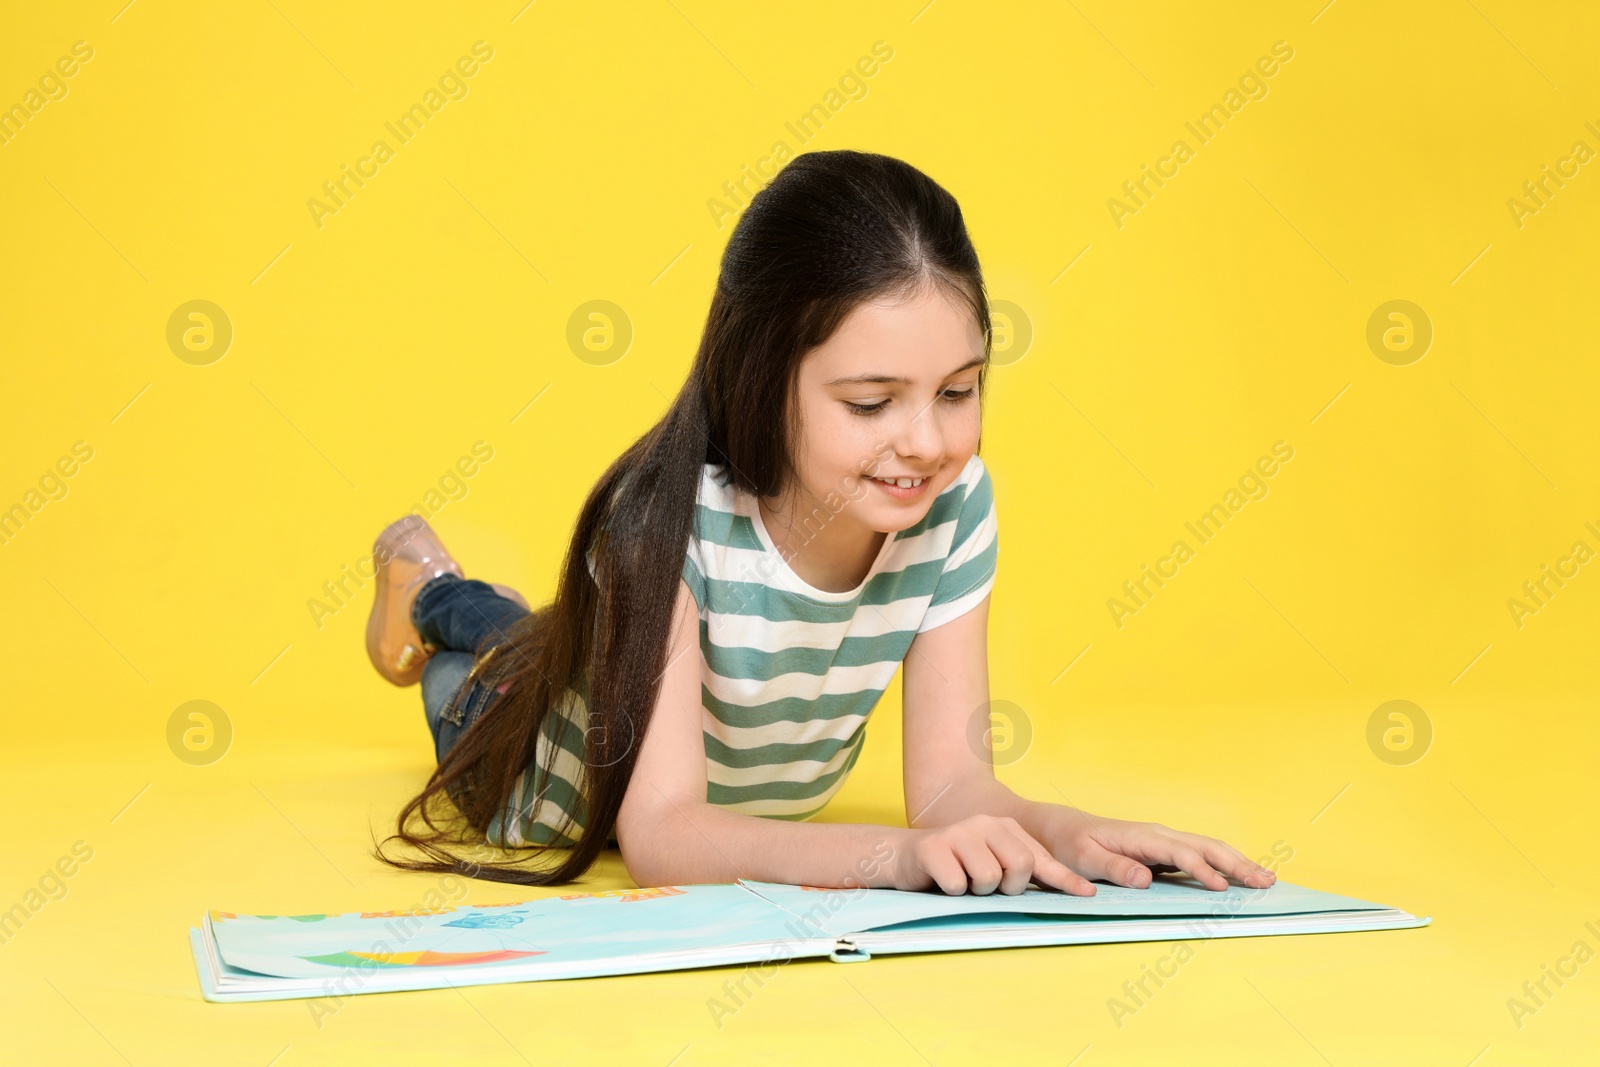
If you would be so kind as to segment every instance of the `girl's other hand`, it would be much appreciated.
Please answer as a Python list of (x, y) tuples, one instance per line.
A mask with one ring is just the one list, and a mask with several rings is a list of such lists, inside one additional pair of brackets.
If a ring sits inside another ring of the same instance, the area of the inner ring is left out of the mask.
[(1133, 822), (1092, 816), (1076, 809), (1058, 807), (1057, 831), (1049, 836), (1052, 853), (1089, 879), (1100, 879), (1131, 888), (1148, 888), (1155, 872), (1184, 871), (1210, 890), (1227, 890), (1230, 880), (1251, 888), (1265, 888), (1275, 884), (1276, 874), (1254, 862), (1226, 843), (1209, 837), (1178, 831), (1157, 823)]
[(1093, 896), (1095, 887), (1056, 858), (1012, 818), (976, 814), (943, 827), (908, 831), (893, 861), (893, 889), (924, 890), (936, 886), (948, 895), (988, 895), (996, 890), (1009, 895), (1021, 894), (1031, 881), (1075, 895)]

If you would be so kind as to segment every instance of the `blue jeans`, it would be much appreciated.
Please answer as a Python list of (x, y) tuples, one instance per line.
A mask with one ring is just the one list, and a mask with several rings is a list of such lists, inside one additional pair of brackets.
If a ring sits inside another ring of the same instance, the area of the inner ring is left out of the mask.
[(516, 603), (500, 596), (489, 584), (444, 573), (425, 584), (413, 601), (412, 620), (424, 642), (436, 649), (424, 666), (421, 683), (425, 714), (435, 742), (436, 756), (441, 761), (464, 732), (481, 716), (496, 696), (495, 688), (503, 678), (475, 678), (467, 692), (460, 691), (478, 656), (509, 639), (514, 623), (530, 613)]

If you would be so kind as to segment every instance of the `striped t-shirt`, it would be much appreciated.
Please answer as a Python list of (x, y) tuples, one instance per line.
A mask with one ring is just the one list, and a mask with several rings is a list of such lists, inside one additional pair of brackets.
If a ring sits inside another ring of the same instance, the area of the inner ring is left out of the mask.
[[(976, 606), (990, 592), (996, 575), (997, 535), (992, 480), (976, 454), (917, 524), (888, 536), (860, 586), (844, 593), (815, 589), (798, 576), (779, 553), (760, 518), (755, 499), (726, 481), (722, 467), (706, 463), (699, 488), (696, 517), (681, 575), (698, 603), (702, 663), (702, 714), (708, 781), (706, 801), (741, 814), (804, 821), (822, 809), (844, 783), (862, 750), (866, 722), (918, 634), (950, 621)], [(547, 717), (536, 763), (546, 761), (552, 744), (563, 750), (541, 796), (536, 788), (533, 765), (525, 773), (507, 811), (489, 827), (489, 842), (512, 847), (529, 844), (571, 845), (576, 837), (556, 833), (563, 808), (585, 821), (581, 794), (583, 697), (570, 689), (563, 717)], [(823, 508), (801, 528), (813, 530), (833, 517)]]

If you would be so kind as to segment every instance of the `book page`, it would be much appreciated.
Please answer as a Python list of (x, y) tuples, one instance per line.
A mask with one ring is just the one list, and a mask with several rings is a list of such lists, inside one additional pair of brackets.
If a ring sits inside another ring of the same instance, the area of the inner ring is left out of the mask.
[(1384, 905), (1280, 882), (1264, 890), (1233, 886), (1223, 892), (1208, 890), (1189, 880), (1158, 878), (1151, 887), (1141, 890), (1096, 883), (1094, 897), (1082, 897), (1031, 888), (1018, 895), (1001, 894), (952, 896), (938, 892), (912, 892), (887, 889), (823, 889), (754, 881), (740, 883), (793, 914), (811, 931), (830, 936), (843, 936), (901, 922), (951, 915), (1023, 913), (1085, 919), (1108, 918), (1217, 918), (1343, 911), (1386, 910)]
[(219, 955), (226, 964), (267, 976), (319, 978), (357, 968), (365, 972), (403, 968), (483, 968), (619, 960), (753, 942), (786, 941), (810, 935), (789, 915), (736, 883), (578, 893), (499, 905), (451, 905), (435, 910), (260, 917), (212, 911), (212, 925)]

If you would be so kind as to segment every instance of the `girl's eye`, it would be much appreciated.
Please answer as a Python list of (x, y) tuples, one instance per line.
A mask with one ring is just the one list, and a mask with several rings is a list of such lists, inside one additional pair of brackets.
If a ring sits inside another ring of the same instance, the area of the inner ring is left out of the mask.
[[(882, 410), (889, 401), (885, 400), (870, 404), (859, 404), (845, 400), (846, 405), (853, 413), (864, 416), (875, 414)], [(969, 388), (965, 390), (946, 390), (941, 394), (941, 398), (950, 403), (959, 403), (971, 398), (976, 395), (976, 388)]]

